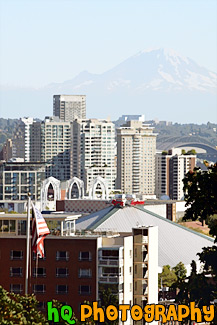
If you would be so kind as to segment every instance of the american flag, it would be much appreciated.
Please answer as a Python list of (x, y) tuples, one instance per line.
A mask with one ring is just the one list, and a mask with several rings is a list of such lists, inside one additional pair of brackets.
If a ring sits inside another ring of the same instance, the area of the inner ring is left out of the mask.
[(32, 250), (40, 257), (38, 258), (43, 258), (44, 256), (44, 240), (45, 238), (50, 232), (44, 219), (40, 211), (32, 204)]

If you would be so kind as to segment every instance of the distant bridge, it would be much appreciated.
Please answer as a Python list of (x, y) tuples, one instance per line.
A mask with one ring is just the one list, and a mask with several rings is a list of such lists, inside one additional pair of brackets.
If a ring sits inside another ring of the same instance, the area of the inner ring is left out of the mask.
[(194, 149), (198, 153), (198, 157), (213, 161), (217, 161), (217, 150), (210, 142), (205, 140), (204, 137), (202, 140), (198, 137), (177, 137), (169, 138), (171, 137), (160, 138), (160, 135), (159, 137), (159, 141), (157, 141), (157, 149), (160, 150), (168, 150), (172, 148), (182, 148), (186, 150), (189, 150)]

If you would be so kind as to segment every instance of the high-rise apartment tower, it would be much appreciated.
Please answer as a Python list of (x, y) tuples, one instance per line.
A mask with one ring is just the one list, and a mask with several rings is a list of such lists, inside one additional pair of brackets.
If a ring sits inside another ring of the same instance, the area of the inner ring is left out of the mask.
[(62, 121), (68, 122), (72, 122), (77, 118), (81, 119), (85, 119), (86, 117), (86, 96), (84, 95), (54, 95), (53, 98), (53, 114), (54, 116), (58, 116)]
[(88, 119), (83, 120), (77, 120), (72, 123), (72, 133), (71, 140), (72, 138), (71, 161), (71, 177), (76, 176), (84, 181), (86, 193), (88, 192), (92, 180), (99, 176), (100, 176), (106, 180), (109, 190), (113, 190), (115, 187), (116, 172), (115, 159), (116, 146), (115, 137), (115, 126), (110, 120)]
[(156, 140), (157, 134), (153, 133), (153, 128), (148, 125), (146, 125), (141, 121), (131, 120), (117, 130), (117, 188), (126, 194), (138, 194), (153, 195), (155, 190), (155, 162)]
[(16, 159), (17, 158), (23, 158), (25, 162), (29, 162), (30, 160), (30, 130), (31, 126), (33, 123), (33, 118), (29, 117), (27, 118), (21, 118), (13, 133), (12, 146), (12, 158)]
[(71, 123), (62, 121), (57, 117), (46, 117), (44, 121), (40, 122), (35, 122), (31, 127), (31, 161), (40, 161), (46, 163), (46, 177), (52, 176), (60, 180), (68, 180), (70, 177), (70, 154), (71, 142), (70, 138), (71, 130)]
[(194, 169), (196, 161), (196, 155), (188, 154), (186, 155), (182, 154), (181, 149), (172, 149), (167, 152), (160, 153), (156, 154), (156, 196), (159, 198), (166, 195), (175, 200), (179, 200), (183, 199), (184, 195), (183, 188), (183, 184), (182, 180), (187, 172)]

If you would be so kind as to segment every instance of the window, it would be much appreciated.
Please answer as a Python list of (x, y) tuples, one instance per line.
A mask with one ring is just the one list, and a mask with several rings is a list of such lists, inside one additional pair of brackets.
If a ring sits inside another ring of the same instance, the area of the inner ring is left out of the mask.
[(38, 285), (33, 285), (33, 292), (38, 294), (41, 293), (45, 293), (46, 289), (46, 286), (43, 284), (36, 284)]
[(10, 276), (13, 277), (22, 277), (23, 273), (22, 275), (22, 267), (16, 267), (18, 268), (10, 267)]
[(83, 295), (87, 295), (91, 294), (91, 286), (87, 285), (80, 285), (79, 288), (79, 294)]
[(79, 278), (91, 278), (92, 276), (92, 270), (90, 269), (79, 269)]
[(0, 232), (11, 233), (15, 233), (15, 220), (1, 220), (0, 223)]
[(91, 252), (87, 251), (88, 252), (80, 252), (79, 255), (79, 261), (91, 261), (92, 259)]
[(67, 294), (68, 292), (68, 286), (66, 285), (56, 285), (56, 294)]
[(129, 273), (132, 274), (132, 267), (129, 267)]
[[(35, 255), (37, 254), (33, 252), (33, 260), (36, 260), (37, 255)], [(46, 260), (46, 252), (44, 252), (44, 257), (42, 258), (39, 259), (41, 260)]]
[(22, 260), (23, 258), (23, 251), (20, 250), (18, 251), (11, 250), (10, 259), (13, 260)]
[(43, 267), (39, 268), (33, 268), (33, 277), (46, 277), (46, 269)]
[(61, 260), (68, 261), (69, 259), (69, 253), (66, 251), (57, 251), (56, 254), (56, 259), (57, 261)]
[(68, 277), (68, 268), (56, 268), (56, 277)]
[(22, 293), (23, 289), (23, 286), (20, 284), (10, 284), (10, 291), (16, 294), (21, 293)]

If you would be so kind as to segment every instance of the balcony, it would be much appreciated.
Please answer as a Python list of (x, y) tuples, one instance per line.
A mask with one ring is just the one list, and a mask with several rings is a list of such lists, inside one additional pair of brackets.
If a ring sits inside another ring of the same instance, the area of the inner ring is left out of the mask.
[(146, 286), (144, 287), (143, 288), (143, 295), (147, 295), (148, 293), (148, 287)]
[(145, 271), (145, 269), (143, 275), (144, 279), (148, 278), (148, 270)]
[(119, 264), (119, 260), (115, 259), (117, 260), (113, 259), (104, 259), (100, 258), (99, 261), (99, 265), (104, 266), (118, 266)]
[(110, 274), (108, 275), (103, 275), (99, 277), (99, 282), (102, 283), (118, 283), (122, 281), (120, 281), (121, 279), (119, 278), (122, 278), (118, 275), (114, 275)]

